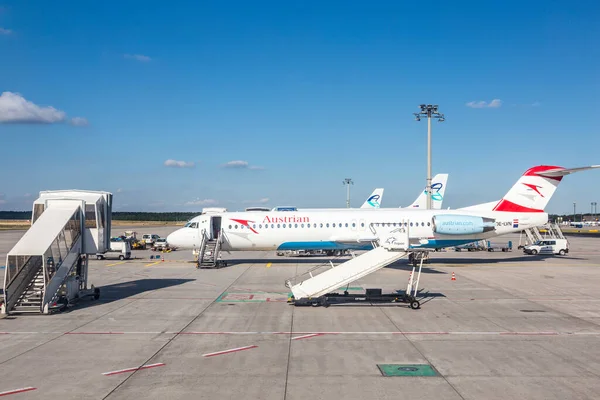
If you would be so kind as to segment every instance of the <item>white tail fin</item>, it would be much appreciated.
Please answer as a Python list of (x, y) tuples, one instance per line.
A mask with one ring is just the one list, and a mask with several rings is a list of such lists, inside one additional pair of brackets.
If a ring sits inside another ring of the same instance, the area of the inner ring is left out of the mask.
[[(448, 174), (438, 174), (433, 177), (432, 182), (432, 209), (441, 209), (442, 207), (448, 176)], [(417, 208), (426, 209), (427, 205), (427, 189), (425, 189), (410, 206), (406, 208)]]
[(383, 188), (378, 188), (373, 191), (373, 192), (362, 205), (361, 208), (380, 208), (380, 205), (382, 198), (384, 190)]

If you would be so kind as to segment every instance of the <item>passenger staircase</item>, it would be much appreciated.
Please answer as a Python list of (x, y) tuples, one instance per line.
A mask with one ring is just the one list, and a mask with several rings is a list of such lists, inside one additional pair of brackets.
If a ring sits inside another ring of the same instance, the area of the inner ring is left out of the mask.
[(199, 256), (197, 262), (197, 268), (218, 268), (225, 264), (221, 258), (221, 250), (223, 239), (223, 230), (219, 231), (217, 238), (211, 238), (207, 235), (206, 230), (203, 230)]
[[(521, 234), (519, 248), (530, 245), (538, 241), (549, 239), (565, 239), (564, 235), (558, 224), (549, 223), (543, 227), (546, 230), (543, 236), (538, 227), (529, 228), (522, 231)], [(523, 240), (523, 235), (525, 235), (525, 240)]]
[(563, 233), (558, 224), (555, 224), (549, 223), (546, 228), (546, 232), (545, 237), (551, 239), (565, 239), (565, 237)]
[[(387, 266), (408, 255), (410, 247), (408, 225), (391, 230), (383, 228), (375, 233), (376, 240), (372, 241), (374, 249), (362, 254), (336, 266), (331, 262), (317, 266), (304, 273), (289, 279), (285, 282), (286, 287), (290, 288), (295, 300), (306, 298), (315, 298), (322, 296)], [(372, 230), (377, 229), (371, 225)]]
[(57, 310), (64, 310), (68, 305), (85, 296), (99, 297), (99, 292), (96, 288), (87, 289), (87, 254), (105, 251), (109, 244), (110, 231), (105, 227), (111, 224), (105, 219), (110, 217), (109, 209), (113, 198), (107, 198), (107, 192), (65, 191), (57, 192), (41, 192), (41, 197), (35, 202), (31, 226), (21, 239), (8, 253), (5, 271), (3, 301), (0, 311), (3, 314), (37, 313), (47, 314)]

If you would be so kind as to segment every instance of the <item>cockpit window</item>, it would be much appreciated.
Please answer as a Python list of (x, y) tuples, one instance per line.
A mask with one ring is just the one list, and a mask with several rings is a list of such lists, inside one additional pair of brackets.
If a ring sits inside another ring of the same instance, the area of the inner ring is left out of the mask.
[(185, 227), (192, 228), (196, 228), (198, 227), (198, 223), (196, 222), (188, 222), (185, 226)]

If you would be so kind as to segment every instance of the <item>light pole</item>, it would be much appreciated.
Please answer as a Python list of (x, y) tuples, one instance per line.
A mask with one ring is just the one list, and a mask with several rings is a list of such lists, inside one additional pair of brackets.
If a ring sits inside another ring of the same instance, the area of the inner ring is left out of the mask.
[(416, 121), (420, 121), (420, 116), (427, 116), (428, 122), (428, 150), (427, 148), (428, 155), (427, 178), (427, 184), (426, 188), (427, 192), (427, 210), (432, 208), (431, 170), (431, 118), (437, 118), (439, 123), (445, 120), (444, 114), (440, 114), (438, 111), (438, 105), (424, 104), (420, 104), (421, 111), (418, 113), (414, 113)]
[(573, 202), (574, 211), (573, 216), (573, 222), (576, 222), (576, 202)]
[(351, 178), (345, 178), (343, 182), (344, 185), (347, 185), (347, 199), (346, 204), (347, 202), (347, 208), (350, 208), (350, 185), (353, 185), (353, 182)]

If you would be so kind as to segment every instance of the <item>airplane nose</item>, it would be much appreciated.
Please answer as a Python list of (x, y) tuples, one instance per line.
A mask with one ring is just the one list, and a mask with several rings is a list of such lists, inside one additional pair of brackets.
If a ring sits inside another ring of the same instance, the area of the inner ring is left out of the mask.
[(181, 229), (178, 229), (167, 236), (166, 240), (168, 244), (180, 248), (185, 247), (186, 244), (184, 240), (184, 235), (182, 235)]

